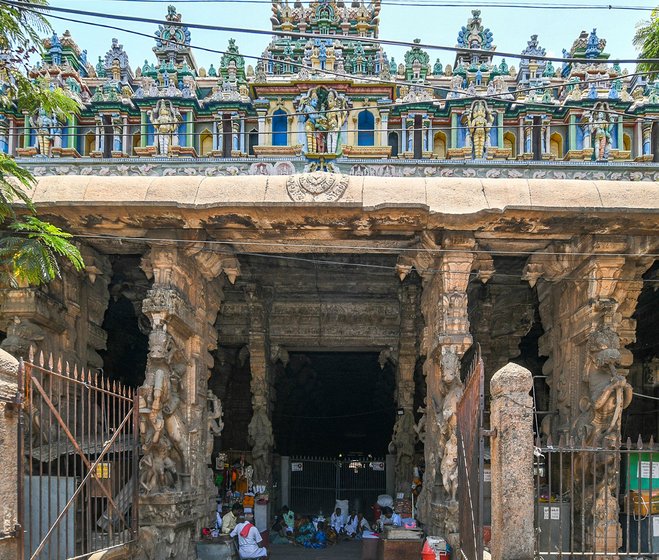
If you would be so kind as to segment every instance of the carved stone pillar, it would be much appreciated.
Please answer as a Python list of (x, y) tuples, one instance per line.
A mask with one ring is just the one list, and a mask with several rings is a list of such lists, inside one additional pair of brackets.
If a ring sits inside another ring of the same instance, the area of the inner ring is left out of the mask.
[[(537, 282), (541, 317), (545, 331), (540, 340), (540, 354), (548, 357), (543, 370), (550, 388), (550, 409), (556, 411), (556, 415), (544, 417), (541, 428), (545, 436), (575, 438), (577, 443), (590, 447), (610, 449), (610, 453), (602, 452), (593, 464), (593, 454), (584, 454), (578, 460), (586, 463), (575, 470), (575, 508), (583, 510), (582, 515), (574, 515), (578, 525), (574, 530), (574, 535), (584, 535), (583, 549), (592, 552), (616, 551), (622, 542), (618, 520), (618, 503), (615, 494), (619, 464), (620, 431), (622, 412), (632, 400), (632, 386), (625, 380), (634, 357), (625, 347), (635, 340), (635, 321), (632, 317), (642, 286), (642, 274), (652, 265), (652, 259), (637, 256), (650, 251), (650, 246), (637, 242), (631, 247), (625, 238), (600, 239), (588, 236), (569, 244), (550, 247), (551, 255), (539, 255), (531, 258), (525, 270), (525, 276), (533, 285)], [(583, 473), (588, 473), (588, 478), (582, 486)], [(598, 483), (592, 484), (591, 474)], [(635, 253), (633, 258), (625, 253)]]
[[(421, 352), (425, 354), (424, 373), (427, 385), (426, 406), (426, 429), (424, 450), (426, 467), (422, 493), (419, 500), (419, 518), (430, 533), (445, 535), (452, 546), (458, 545), (457, 460), (456, 420), (455, 413), (463, 388), (460, 378), (460, 358), (472, 344), (467, 311), (467, 288), (474, 259), (474, 240), (469, 236), (453, 234), (445, 236), (439, 248), (430, 237), (424, 240), (425, 248), (436, 252), (421, 251), (414, 262), (423, 279), (423, 293), (421, 299), (421, 310), (425, 320)], [(439, 249), (449, 249), (448, 253), (440, 253)]]
[(414, 373), (418, 355), (417, 344), (417, 323), (418, 291), (417, 286), (407, 281), (400, 287), (399, 294), (401, 323), (396, 375), (396, 390), (397, 406), (399, 411), (393, 431), (392, 444), (396, 454), (396, 493), (405, 493), (406, 497), (410, 494), (413, 475), (414, 460), (417, 435), (413, 409), (415, 390)]
[(144, 385), (139, 389), (140, 427), (144, 455), (140, 463), (140, 539), (143, 557), (156, 560), (167, 559), (187, 560), (195, 557), (194, 542), (202, 527), (207, 525), (215, 505), (211, 474), (208, 468), (211, 432), (216, 426), (214, 414), (209, 417), (207, 382), (213, 362), (210, 352), (217, 347), (215, 321), (221, 305), (223, 279), (218, 278), (223, 271), (233, 280), (239, 271), (237, 261), (230, 256), (200, 251), (202, 247), (195, 245), (181, 248), (155, 243), (142, 261), (142, 268), (153, 283), (142, 306), (153, 327), (149, 337), (149, 353)]
[(51, 353), (65, 361), (94, 370), (101, 368), (103, 364), (97, 351), (105, 349), (107, 336), (101, 327), (109, 299), (108, 287), (111, 277), (111, 266), (108, 258), (89, 247), (82, 245), (81, 250), (85, 263), (85, 272), (79, 273), (66, 263), (61, 264), (62, 277), (42, 287), (11, 289), (3, 293), (0, 315), (0, 326), (8, 335), (1, 345), (2, 349), (18, 357), (27, 357), (31, 346), (47, 355)]
[(268, 488), (272, 481), (272, 452), (274, 444), (273, 430), (271, 420), (271, 404), (270, 351), (268, 322), (269, 312), (269, 302), (271, 295), (267, 289), (253, 285), (248, 285), (245, 291), (249, 312), (250, 323), (249, 340), (249, 354), (250, 358), (252, 405), (253, 413), (248, 429), (248, 442), (252, 449), (252, 461), (254, 469), (254, 485)]

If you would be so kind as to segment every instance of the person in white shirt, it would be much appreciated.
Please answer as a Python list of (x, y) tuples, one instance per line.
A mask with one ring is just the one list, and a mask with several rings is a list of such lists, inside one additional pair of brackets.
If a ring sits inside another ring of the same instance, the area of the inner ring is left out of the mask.
[(382, 514), (378, 522), (378, 527), (379, 531), (383, 531), (384, 527), (387, 526), (402, 527), (402, 520), (400, 515), (396, 513), (389, 507), (383, 507), (382, 510)]
[(229, 535), (232, 537), (237, 537), (238, 541), (239, 556), (242, 560), (262, 558), (268, 559), (268, 551), (258, 529), (251, 523), (241, 518), (239, 522)]
[(335, 511), (331, 516), (330, 521), (330, 526), (337, 534), (341, 534), (345, 527), (346, 523), (346, 517), (342, 513), (342, 509), (337, 507)]
[(370, 530), (370, 526), (367, 520), (364, 518), (362, 513), (359, 513), (351, 516), (346, 527), (346, 534), (352, 538), (361, 536), (365, 530), (368, 531)]

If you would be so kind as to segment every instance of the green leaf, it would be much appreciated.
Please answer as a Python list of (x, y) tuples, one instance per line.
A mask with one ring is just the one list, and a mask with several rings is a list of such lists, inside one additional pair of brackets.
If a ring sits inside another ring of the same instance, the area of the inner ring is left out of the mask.
[(11, 235), (0, 239), (0, 269), (5, 277), (35, 285), (45, 283), (62, 276), (57, 257), (62, 257), (73, 265), (76, 270), (80, 271), (84, 269), (84, 262), (79, 250), (70, 240), (72, 236), (53, 225), (43, 221), (33, 216), (27, 216), (22, 220), (18, 220), (10, 224), (9, 228), (20, 235)]
[(26, 191), (32, 188), (36, 181), (29, 171), (20, 167), (15, 160), (4, 154), (0, 153), (0, 221), (8, 217), (14, 217), (15, 213), (13, 205), (17, 203), (21, 203), (25, 205), (31, 213), (35, 211), (29, 195)]

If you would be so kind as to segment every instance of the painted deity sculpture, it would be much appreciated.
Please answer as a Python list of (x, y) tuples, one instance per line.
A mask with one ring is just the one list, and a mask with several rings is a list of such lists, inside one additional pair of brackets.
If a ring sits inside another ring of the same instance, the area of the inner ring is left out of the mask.
[(611, 147), (611, 124), (609, 121), (607, 113), (607, 106), (603, 104), (598, 104), (590, 118), (590, 127), (595, 159), (602, 161), (608, 160)]
[(472, 157), (478, 159), (486, 157), (488, 144), (489, 134), (495, 119), (484, 100), (476, 100), (472, 105), (468, 113), (468, 129), (471, 137), (472, 151)]
[(178, 146), (178, 128), (182, 120), (180, 112), (173, 106), (172, 102), (161, 99), (157, 103), (153, 111), (149, 111), (147, 114), (156, 132), (156, 147), (160, 155), (168, 155), (172, 146)]
[(113, 151), (118, 152), (123, 152), (123, 120), (119, 114), (116, 113), (111, 115), (111, 121), (113, 133)]
[(36, 116), (31, 118), (31, 126), (35, 129), (37, 145), (36, 146), (40, 156), (49, 157), (51, 152), (52, 142), (51, 127), (53, 126), (54, 120), (46, 114), (45, 110), (41, 108)]
[(298, 110), (303, 114), (305, 131), (307, 143), (307, 153), (315, 154), (330, 153), (337, 153), (339, 146), (340, 131), (348, 117), (348, 107), (347, 100), (335, 91), (319, 87), (313, 89), (299, 100)]

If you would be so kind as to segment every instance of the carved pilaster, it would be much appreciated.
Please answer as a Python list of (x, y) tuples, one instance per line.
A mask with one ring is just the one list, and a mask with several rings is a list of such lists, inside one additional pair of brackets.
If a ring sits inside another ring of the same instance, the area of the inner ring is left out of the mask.
[[(594, 464), (591, 454), (585, 454), (578, 459), (586, 464), (576, 469), (576, 504), (584, 506), (583, 516), (574, 516), (584, 523), (574, 532), (584, 537), (583, 548), (593, 552), (618, 550), (621, 535), (618, 523), (618, 504), (615, 495), (619, 456), (621, 416), (632, 399), (632, 388), (626, 378), (632, 359), (631, 353), (623, 347), (635, 341), (635, 322), (632, 317), (642, 285), (642, 274), (652, 265), (652, 260), (638, 255), (644, 251), (638, 246), (630, 247), (626, 238), (607, 238), (585, 237), (568, 244), (551, 247), (547, 254), (531, 257), (526, 269), (526, 278), (537, 283), (541, 317), (545, 331), (540, 340), (540, 354), (549, 357), (543, 369), (550, 389), (550, 406), (558, 415), (545, 417), (542, 427), (543, 434), (555, 437), (571, 436), (586, 446), (609, 449), (612, 453), (603, 453)], [(584, 472), (592, 474), (599, 483), (595, 486), (581, 481)]]
[(472, 237), (454, 234), (445, 236), (440, 247), (427, 237), (423, 241), (425, 250), (419, 253), (414, 265), (423, 277), (423, 292), (421, 300), (421, 308), (425, 321), (422, 342), (422, 353), (426, 355), (424, 366), (427, 387), (426, 406), (426, 430), (424, 451), (426, 467), (423, 489), (419, 502), (419, 514), (423, 523), (431, 531), (446, 535), (453, 543), (457, 544), (458, 519), (457, 488), (457, 469), (456, 406), (462, 394), (462, 384), (460, 378), (460, 358), (472, 343), (467, 312), (467, 289), (474, 260), (473, 248), (475, 244)]
[(271, 406), (270, 351), (268, 321), (271, 298), (271, 292), (266, 288), (253, 285), (248, 285), (245, 290), (246, 300), (248, 305), (250, 322), (249, 339), (252, 402), (253, 414), (248, 429), (248, 442), (252, 449), (252, 461), (254, 469), (254, 483), (258, 486), (268, 488), (272, 481), (272, 452), (274, 445), (274, 438), (271, 417)]
[(416, 285), (406, 280), (400, 288), (399, 292), (400, 312), (400, 335), (397, 359), (392, 361), (396, 369), (396, 387), (397, 407), (402, 413), (397, 416), (392, 439), (392, 447), (396, 454), (396, 484), (397, 492), (410, 493), (413, 474), (415, 447), (417, 436), (413, 407), (415, 390), (414, 373), (418, 355), (417, 342), (417, 328), (418, 290)]
[[(140, 407), (140, 428), (144, 453), (140, 466), (141, 511), (140, 520), (144, 542), (153, 547), (147, 552), (153, 559), (168, 558), (186, 559), (195, 557), (191, 543), (202, 527), (208, 524), (214, 505), (209, 499), (212, 495), (212, 478), (208, 467), (214, 437), (221, 428), (221, 404), (208, 393), (207, 381), (214, 361), (210, 352), (218, 346), (215, 323), (222, 299), (223, 270), (231, 282), (239, 270), (236, 259), (229, 255), (205, 252), (200, 245), (189, 245), (184, 248), (175, 248), (165, 243), (155, 243), (142, 261), (142, 268), (153, 284), (142, 304), (142, 310), (151, 321), (152, 329), (149, 338), (149, 353), (144, 385), (139, 389)], [(173, 539), (186, 546), (165, 546)]]

